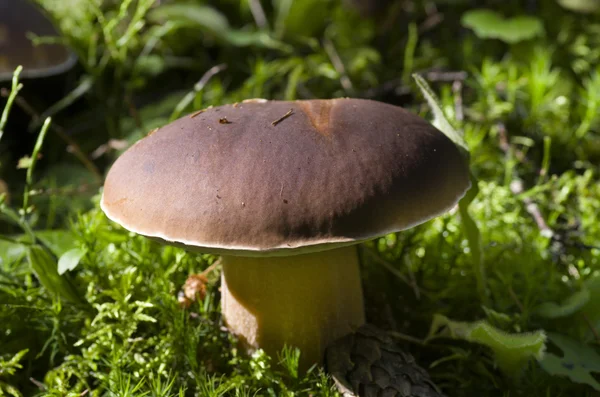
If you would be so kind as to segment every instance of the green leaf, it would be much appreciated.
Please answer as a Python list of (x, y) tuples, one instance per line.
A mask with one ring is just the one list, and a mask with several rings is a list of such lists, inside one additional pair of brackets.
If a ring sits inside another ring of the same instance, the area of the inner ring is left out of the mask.
[(563, 7), (572, 11), (583, 13), (592, 13), (600, 10), (600, 0), (557, 0), (559, 4)]
[[(23, 366), (20, 362), (27, 353), (28, 353), (29, 349), (23, 349), (10, 358), (9, 360), (5, 360), (0, 357), (0, 376), (14, 375), (17, 371), (23, 368)], [(8, 383), (0, 381), (0, 396), (10, 395), (14, 397), (22, 397), (22, 395), (18, 389), (14, 386)]]
[(286, 52), (291, 52), (293, 48), (284, 43), (273, 38), (267, 32), (254, 32), (231, 30), (226, 32), (223, 37), (232, 45), (239, 47), (253, 46), (276, 49)]
[[(473, 270), (476, 278), (478, 291), (481, 299), (485, 302), (487, 301), (487, 287), (484, 256), (481, 244), (481, 234), (477, 225), (468, 210), (469, 205), (475, 198), (479, 192), (476, 178), (470, 173), (471, 187), (459, 202), (459, 210), (461, 217), (461, 221), (469, 246), (473, 260)], [(412, 74), (415, 81), (429, 105), (434, 115), (433, 125), (443, 133), (451, 140), (462, 150), (468, 161), (469, 153), (469, 149), (465, 141), (463, 133), (455, 129), (448, 120), (444, 113), (437, 97), (423, 77), (417, 74)]]
[(512, 44), (544, 35), (544, 28), (540, 19), (530, 16), (521, 16), (505, 19), (504, 17), (492, 10), (481, 9), (479, 10), (472, 10), (465, 13), (461, 20), (462, 25), (473, 30), (478, 37), (484, 39), (490, 38), (502, 40), (507, 43)]
[(592, 347), (575, 340), (559, 334), (553, 333), (549, 333), (548, 337), (552, 343), (559, 347), (563, 353), (562, 358), (552, 353), (547, 353), (539, 362), (540, 366), (551, 375), (566, 376), (574, 382), (588, 385), (594, 388), (595, 390), (600, 391), (600, 384), (592, 377), (592, 372), (600, 373), (600, 356)]
[(481, 239), (481, 233), (476, 223), (468, 210), (471, 203), (476, 197), (479, 192), (478, 183), (474, 176), (470, 173), (471, 187), (460, 201), (458, 205), (462, 227), (466, 236), (473, 262), (473, 272), (475, 276), (480, 297), (485, 303), (488, 299), (485, 263)]
[(21, 257), (23, 257), (27, 249), (25, 245), (16, 243), (10, 241), (0, 240), (0, 267), (2, 267), (13, 262)]
[(600, 273), (595, 273), (587, 279), (584, 283), (584, 287), (588, 290), (590, 294), (590, 300), (586, 303), (582, 309), (582, 311), (593, 323), (600, 321)]
[[(5, 382), (0, 382), (0, 393), (3, 391), (14, 397), (21, 397), (23, 396), (19, 390), (15, 387)], [(4, 395), (0, 394), (0, 396)]]
[(27, 169), (31, 166), (32, 162), (32, 158), (28, 156), (24, 156), (18, 160), (17, 167), (17, 169)]
[(320, 31), (326, 26), (329, 18), (331, 18), (331, 8), (328, 1), (320, 0), (304, 0), (300, 1), (280, 0), (275, 0), (273, 3), (276, 13), (275, 29), (279, 38), (283, 35), (290, 37), (295, 36), (313, 37), (318, 36)]
[(154, 54), (149, 55), (141, 56), (137, 59), (135, 66), (135, 72), (140, 75), (152, 76), (156, 76), (163, 72), (166, 68), (166, 63), (164, 58), (158, 55)]
[(142, 321), (155, 323), (157, 320), (154, 318), (148, 315), (141, 313), (136, 313), (135, 315), (134, 313), (134, 318), (139, 321)]
[(68, 251), (61, 256), (60, 257), (58, 263), (58, 273), (61, 275), (67, 271), (75, 269), (79, 263), (81, 259), (87, 252), (87, 250), (78, 248), (75, 248)]
[(434, 117), (432, 124), (447, 136), (452, 141), (466, 152), (468, 153), (469, 149), (464, 139), (463, 133), (456, 130), (450, 123), (446, 117), (440, 105), (437, 97), (423, 77), (416, 73), (412, 75), (416, 83), (429, 105), (433, 113)]
[(23, 349), (17, 353), (8, 360), (0, 359), (0, 374), (7, 374), (11, 375), (15, 374), (17, 370), (22, 368), (20, 362), (27, 353), (28, 353), (29, 349)]
[(187, 27), (200, 29), (212, 35), (216, 38), (229, 44), (238, 47), (254, 46), (267, 48), (278, 49), (284, 51), (291, 51), (291, 47), (284, 43), (274, 39), (266, 32), (245, 31), (237, 30), (231, 27), (226, 17), (217, 10), (209, 6), (189, 3), (174, 3), (161, 5), (153, 10), (150, 15), (151, 19), (158, 22), (167, 20), (177, 22)]
[(63, 298), (73, 303), (80, 303), (81, 301), (75, 288), (68, 278), (60, 275), (57, 270), (57, 264), (50, 254), (42, 247), (38, 245), (29, 246), (28, 259), (32, 270), (40, 282), (50, 293)]
[(586, 288), (585, 288), (571, 295), (560, 304), (552, 302), (546, 302), (542, 304), (536, 309), (536, 313), (541, 317), (553, 319), (557, 318), (566, 317), (576, 312), (584, 306), (590, 299), (590, 291)]
[(544, 331), (539, 331), (531, 333), (510, 334), (496, 328), (485, 322), (480, 322), (473, 326), (467, 336), (467, 340), (477, 343), (483, 344), (491, 348), (495, 354), (495, 358), (499, 368), (504, 372), (512, 376), (518, 376), (531, 357), (540, 360), (544, 356), (545, 349), (546, 335)]
[(499, 368), (506, 374), (512, 377), (516, 377), (522, 372), (526, 365), (532, 358), (539, 360), (543, 357), (545, 350), (546, 335), (544, 331), (538, 331), (530, 333), (511, 334), (494, 327), (485, 321), (469, 322), (453, 321), (442, 315), (435, 313), (427, 340), (442, 337), (446, 337), (454, 339), (460, 339), (487, 346), (494, 352), (495, 360)]
[(48, 230), (36, 231), (36, 236), (52, 253), (58, 257), (60, 257), (68, 251), (74, 248), (74, 242), (76, 238), (72, 231), (66, 230), (58, 229), (56, 230)]
[(485, 306), (482, 306), (487, 318), (491, 324), (498, 326), (505, 327), (509, 327), (515, 321), (512, 317), (504, 313), (501, 313), (494, 310)]
[(440, 337), (445, 337), (453, 339), (466, 339), (466, 335), (470, 323), (465, 322), (453, 321), (443, 315), (438, 314), (434, 314), (428, 335), (425, 339), (427, 341)]
[(188, 3), (174, 3), (162, 5), (153, 10), (150, 15), (152, 20), (164, 20), (175, 21), (185, 23), (191, 26), (200, 27), (216, 35), (222, 35), (230, 29), (229, 23), (226, 17), (218, 11), (212, 7), (204, 5)]

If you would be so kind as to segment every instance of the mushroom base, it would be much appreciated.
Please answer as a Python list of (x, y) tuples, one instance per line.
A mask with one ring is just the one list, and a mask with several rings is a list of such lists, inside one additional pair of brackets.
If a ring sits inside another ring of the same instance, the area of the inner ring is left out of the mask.
[(274, 357), (285, 345), (297, 347), (301, 350), (300, 367), (306, 370), (311, 364), (322, 364), (325, 348), (335, 340), (353, 331), (365, 322), (363, 299), (358, 258), (355, 245), (321, 252), (284, 257), (253, 258), (228, 256), (222, 257), (222, 308), (225, 322), (230, 331), (239, 338), (249, 352), (261, 348)]

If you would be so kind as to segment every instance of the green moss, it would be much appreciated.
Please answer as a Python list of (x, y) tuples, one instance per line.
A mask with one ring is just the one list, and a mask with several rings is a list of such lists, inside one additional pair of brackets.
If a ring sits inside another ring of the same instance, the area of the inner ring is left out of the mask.
[[(146, 0), (114, 2), (37, 0), (57, 23), (63, 41), (79, 55), (81, 79), (71, 82), (64, 102), (43, 104), (43, 98), (26, 98), (52, 119), (35, 170), (16, 170), (18, 160), (0, 153), (0, 176), (9, 182), (10, 204), (4, 196), (0, 209), (0, 394), (54, 396), (172, 396), (337, 395), (331, 380), (319, 367), (304, 375), (297, 372), (298, 351), (287, 348), (276, 358), (259, 352), (247, 358), (221, 325), (218, 271), (210, 273), (206, 297), (184, 309), (177, 298), (188, 276), (203, 271), (218, 258), (162, 246), (123, 230), (107, 220), (98, 207), (98, 182), (68, 151), (51, 126), (65, 127), (85, 153), (96, 153), (95, 165), (103, 171), (120, 152), (118, 139), (131, 143), (171, 118), (206, 107), (256, 97), (283, 99), (361, 96), (403, 105), (431, 120), (434, 116), (407, 75), (420, 72), (440, 98), (440, 108), (464, 137), (479, 191), (467, 208), (480, 233), (481, 263), (477, 263), (458, 210), (417, 227), (364, 244), (360, 253), (369, 322), (395, 331), (400, 344), (414, 355), (449, 396), (590, 396), (598, 385), (580, 372), (559, 371), (533, 355), (518, 356), (518, 376), (508, 376), (499, 369), (513, 364), (512, 353), (503, 352), (487, 339), (542, 330), (573, 351), (597, 351), (600, 313), (596, 306), (600, 263), (600, 118), (600, 77), (599, 29), (593, 15), (572, 14), (555, 2), (530, 2), (527, 10), (517, 2), (478, 2), (510, 17), (533, 15), (543, 26), (545, 34), (512, 44), (481, 38), (461, 27), (460, 18), (471, 9), (467, 2), (434, 1), (438, 11), (414, 1), (413, 8), (393, 4), (381, 14), (364, 19), (344, 1), (311, 2), (301, 6), (288, 1), (261, 2), (267, 23), (259, 27), (246, 0), (207, 1), (200, 6), (177, 0), (170, 12)], [(487, 324), (484, 338), (436, 338), (420, 344), (440, 315), (451, 324)], [(18, 118), (14, 102), (0, 145), (26, 128), (10, 123)], [(589, 353), (584, 364), (596, 369), (597, 355)], [(548, 353), (557, 363), (561, 356), (547, 342)], [(210, 78), (201, 79), (208, 69), (223, 64)], [(435, 67), (462, 74), (431, 73)], [(24, 187), (28, 188), (27, 207), (22, 207)], [(31, 124), (38, 131), (44, 117)], [(483, 263), (486, 279), (477, 274)]]

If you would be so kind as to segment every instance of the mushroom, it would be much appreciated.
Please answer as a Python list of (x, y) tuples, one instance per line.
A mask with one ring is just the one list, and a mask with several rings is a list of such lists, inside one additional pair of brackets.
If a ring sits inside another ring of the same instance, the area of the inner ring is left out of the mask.
[(22, 78), (37, 78), (60, 74), (72, 68), (76, 62), (76, 56), (60, 44), (42, 44), (35, 46), (26, 35), (30, 33), (40, 36), (56, 36), (57, 34), (52, 24), (31, 2), (24, 0), (0, 0), (0, 82), (11, 80), (16, 66), (23, 65)]
[(131, 231), (192, 250), (222, 255), (222, 310), (225, 323), (249, 350), (261, 348), (270, 354), (278, 352), (285, 344), (301, 348), (301, 366), (322, 362), (324, 349), (333, 341), (361, 326), (365, 320), (356, 244), (422, 223), (452, 208), (470, 186), (468, 167), (458, 148), (442, 133), (422, 119), (399, 107), (374, 101), (357, 99), (332, 99), (328, 100), (286, 101), (253, 100), (207, 109), (179, 119), (139, 141), (118, 158), (109, 172), (104, 187), (101, 206), (108, 217)]

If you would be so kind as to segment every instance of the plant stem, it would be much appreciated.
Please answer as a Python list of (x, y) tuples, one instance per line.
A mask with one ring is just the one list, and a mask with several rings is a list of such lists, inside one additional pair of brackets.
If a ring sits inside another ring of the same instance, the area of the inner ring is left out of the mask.
[(0, 141), (3, 135), (5, 126), (7, 122), (8, 116), (14, 101), (17, 96), (18, 92), (22, 87), (22, 84), (19, 84), (19, 76), (22, 70), (22, 66), (18, 66), (14, 72), (12, 82), (12, 87), (9, 95), (8, 96), (7, 102), (0, 119)]
[[(50, 129), (56, 133), (58, 137), (64, 141), (67, 144), (70, 151), (82, 164), (86, 168), (93, 174), (97, 182), (103, 182), (103, 177), (99, 170), (93, 162), (89, 159), (75, 140), (70, 137), (62, 127), (55, 123), (51, 123)], [(21, 96), (16, 96), (15, 101), (16, 104), (31, 117), (37, 120), (41, 117), (35, 109)], [(1, 95), (7, 98), (9, 94), (3, 91)]]
[(33, 172), (42, 145), (45, 137), (49, 128), (51, 121), (51, 117), (46, 118), (36, 141), (29, 166), (27, 170), (26, 179), (26, 184), (24, 192), (23, 203), (23, 214), (27, 213), (29, 197), (32, 184)]

